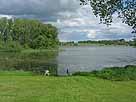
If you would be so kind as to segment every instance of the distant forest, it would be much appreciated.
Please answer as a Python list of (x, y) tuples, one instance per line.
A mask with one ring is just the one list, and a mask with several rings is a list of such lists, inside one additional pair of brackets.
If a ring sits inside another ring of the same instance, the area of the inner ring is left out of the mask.
[(123, 39), (118, 39), (120, 40), (104, 40), (94, 41), (90, 40), (84, 41), (73, 42), (75, 41), (67, 42), (60, 42), (60, 45), (63, 46), (72, 46), (85, 45), (121, 45), (132, 46), (136, 46), (136, 39), (130, 40), (132, 41), (127, 41)]
[(59, 42), (58, 37), (58, 32), (57, 28), (53, 26), (50, 24), (45, 24), (37, 20), (19, 19), (13, 19), (1, 18), (0, 21), (0, 49), (18, 49), (23, 48), (42, 49), (46, 49), (53, 48), (57, 47)]

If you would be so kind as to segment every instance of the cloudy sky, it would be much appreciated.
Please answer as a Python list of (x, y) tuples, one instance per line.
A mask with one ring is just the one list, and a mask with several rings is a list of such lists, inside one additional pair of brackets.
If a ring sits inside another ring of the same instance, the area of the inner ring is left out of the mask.
[(25, 18), (34, 19), (32, 18), (38, 19), (46, 23), (50, 23), (58, 27), (59, 31), (59, 39), (62, 41), (67, 41), (90, 40), (94, 40), (113, 39), (119, 39), (123, 38), (129, 40), (127, 39), (131, 39), (133, 35), (131, 33), (131, 28), (124, 24), (122, 24), (120, 20), (116, 18), (116, 14), (114, 20), (114, 21), (110, 27), (105, 26), (107, 25), (99, 24), (99, 19), (94, 16), (92, 12), (91, 8), (89, 5), (83, 6), (80, 5), (79, 0), (0, 0), (0, 17), (7, 17), (9, 18), (14, 17)]

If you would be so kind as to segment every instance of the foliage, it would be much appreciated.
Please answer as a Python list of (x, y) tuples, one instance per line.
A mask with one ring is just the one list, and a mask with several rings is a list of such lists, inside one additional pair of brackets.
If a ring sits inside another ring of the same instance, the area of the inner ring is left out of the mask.
[(34, 76), (35, 74), (31, 72), (27, 71), (28, 72), (22, 71), (0, 71), (0, 76), (11, 76), (9, 77), (14, 76)]
[(59, 45), (62, 46), (77, 46), (78, 44), (73, 41), (69, 42), (60, 42)]
[(85, 5), (89, 3), (91, 6), (93, 10), (94, 15), (99, 16), (100, 18), (100, 23), (104, 23), (105, 24), (110, 25), (113, 20), (113, 16), (114, 14), (118, 14), (118, 17), (122, 19), (122, 22), (127, 24), (127, 25), (131, 26), (133, 30), (132, 33), (136, 33), (136, 0), (80, 0), (81, 2), (81, 4)]
[(57, 47), (58, 43), (58, 37), (57, 39), (58, 33), (57, 28), (49, 24), (44, 24), (37, 20), (18, 19), (13, 19), (1, 18), (0, 21), (0, 42), (2, 42), (0, 46), (1, 47), (6, 46), (8, 48), (15, 48), (19, 46), (21, 46), (23, 48), (31, 48), (36, 49), (43, 48), (41, 49), (48, 48), (52, 48)]
[(44, 74), (45, 72), (45, 70), (49, 70), (51, 75), (57, 75), (57, 65), (56, 58), (58, 54), (58, 50), (36, 49), (31, 49), (21, 50), (20, 52), (18, 51), (13, 50), (11, 53), (11, 49), (9, 50), (5, 49), (7, 50), (1, 51), (0, 52), (0, 71), (17, 71), (15, 70), (20, 71), (20, 70), (23, 71), (28, 71), (32, 72), (36, 74)]
[(129, 45), (129, 42), (124, 40), (125, 39), (121, 39), (117, 40), (106, 40), (92, 41), (91, 40), (85, 41), (80, 41), (77, 43), (82, 44), (98, 44), (111, 45)]
[(136, 66), (125, 66), (127, 67), (122, 67), (124, 68), (120, 67), (106, 68), (100, 71), (86, 72), (78, 72), (72, 75), (88, 76), (94, 76), (105, 79), (118, 81), (129, 80), (136, 80)]
[(136, 37), (134, 40), (133, 38), (134, 46), (136, 46)]
[(84, 45), (82, 46), (87, 45), (124, 45), (128, 46), (128, 45), (132, 46), (136, 46), (135, 42), (136, 44), (136, 40), (135, 39), (132, 41), (127, 41), (124, 39), (120, 39), (118, 40), (100, 40), (96, 41), (90, 40), (83, 41), (79, 41), (75, 43), (74, 41), (68, 42), (60, 42), (59, 45), (64, 46), (79, 46), (82, 45), (80, 46)]

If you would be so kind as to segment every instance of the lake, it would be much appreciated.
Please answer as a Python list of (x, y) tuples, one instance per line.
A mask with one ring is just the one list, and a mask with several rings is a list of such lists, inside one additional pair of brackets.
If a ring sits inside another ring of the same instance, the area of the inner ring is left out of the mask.
[(58, 59), (57, 57), (58, 63), (58, 74), (61, 75), (65, 75), (67, 73), (67, 69), (70, 73), (74, 73), (80, 71), (86, 71), (84, 72), (95, 70), (99, 70), (106, 67), (121, 66), (132, 65), (136, 65), (136, 48), (124, 46), (95, 46), (91, 47), (87, 46), (82, 46), (84, 47), (73, 47), (61, 48), (61, 49), (65, 50), (60, 52), (59, 51)]
[(57, 65), (58, 65), (57, 61), (58, 51), (50, 50), (51, 51), (47, 50), (25, 50), (27, 51), (17, 52), (5, 52), (1, 51), (0, 54), (0, 70), (9, 71), (20, 70), (27, 71), (31, 71), (37, 74), (44, 74), (45, 70), (50, 70), (51, 74), (53, 75), (57, 75)]
[(81, 71), (89, 72), (93, 70), (99, 70), (106, 67), (120, 66), (131, 65), (136, 65), (136, 48), (124, 46), (84, 46), (80, 47), (61, 47), (59, 51), (51, 51), (53, 50), (47, 51), (24, 51), (20, 53), (21, 52), (0, 52), (0, 70), (18, 70), (31, 71), (38, 74), (44, 74), (45, 70), (50, 70), (51, 74), (54, 75), (66, 75), (67, 73), (67, 71), (72, 74), (73, 73)]

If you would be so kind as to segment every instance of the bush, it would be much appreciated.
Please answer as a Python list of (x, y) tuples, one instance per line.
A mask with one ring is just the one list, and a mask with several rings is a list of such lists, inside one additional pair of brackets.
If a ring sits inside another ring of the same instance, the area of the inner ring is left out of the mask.
[(72, 74), (74, 75), (78, 76), (76, 75), (85, 76), (93, 76), (109, 80), (119, 81), (128, 80), (136, 80), (136, 66), (128, 65), (130, 66), (123, 67), (119, 67), (105, 68), (104, 69), (100, 71), (86, 72), (79, 72)]
[(22, 47), (19, 43), (14, 41), (10, 41), (10, 43), (7, 43), (6, 47), (5, 45), (5, 50), (8, 51), (18, 51), (16, 52), (21, 51)]

